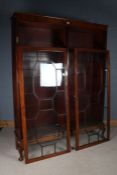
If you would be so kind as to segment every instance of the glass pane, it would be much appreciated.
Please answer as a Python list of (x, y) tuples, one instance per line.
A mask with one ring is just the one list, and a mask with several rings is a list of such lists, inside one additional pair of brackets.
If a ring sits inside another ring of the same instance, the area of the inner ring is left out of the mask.
[(79, 144), (80, 146), (93, 143), (94, 142), (98, 142), (104, 140), (106, 136), (106, 131), (105, 133), (106, 128), (106, 124), (107, 116), (105, 112), (106, 112), (107, 108), (105, 108), (106, 98), (106, 89), (105, 91), (106, 81), (105, 64), (106, 62), (105, 58), (106, 58), (104, 53), (100, 52), (79, 52), (77, 55), (77, 75), (78, 99), (79, 119), (79, 127), (80, 131), (79, 140)]
[(66, 122), (67, 116), (66, 112), (65, 81), (65, 74), (66, 74), (64, 62), (64, 52), (44, 51), (37, 51), (33, 52), (23, 52), (23, 66), (25, 97), (26, 119), (27, 134), (28, 150), (28, 155), (29, 159), (48, 155), (53, 154), (67, 150), (67, 143), (66, 139), (67, 135), (66, 128)]

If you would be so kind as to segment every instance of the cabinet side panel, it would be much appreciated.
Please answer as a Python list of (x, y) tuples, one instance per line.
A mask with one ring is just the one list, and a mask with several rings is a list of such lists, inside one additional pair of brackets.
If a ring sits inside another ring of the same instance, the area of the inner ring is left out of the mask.
[(12, 20), (12, 73), (13, 89), (13, 97), (14, 111), (14, 115), (15, 129), (16, 143), (16, 147), (18, 150), (20, 146), (21, 148), (22, 136), (22, 130), (21, 121), (20, 106), (19, 91), (18, 79), (17, 68), (17, 59), (16, 44), (16, 24), (14, 20)]

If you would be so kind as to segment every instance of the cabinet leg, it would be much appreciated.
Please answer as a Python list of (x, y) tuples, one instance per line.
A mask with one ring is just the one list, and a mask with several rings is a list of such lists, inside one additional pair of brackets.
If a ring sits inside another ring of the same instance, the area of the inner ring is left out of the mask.
[(3, 128), (4, 127), (0, 127), (0, 132)]
[(103, 131), (101, 131), (101, 135), (102, 139), (105, 139), (105, 135), (104, 137), (105, 131), (106, 129), (104, 123), (101, 130)]
[(21, 161), (23, 161), (23, 157), (24, 159), (23, 154), (23, 150), (20, 148), (18, 149), (19, 153), (20, 156), (18, 160)]
[(23, 152), (23, 147), (21, 142), (19, 141), (16, 142), (17, 149), (19, 153), (20, 156), (18, 160), (21, 161), (24, 159)]

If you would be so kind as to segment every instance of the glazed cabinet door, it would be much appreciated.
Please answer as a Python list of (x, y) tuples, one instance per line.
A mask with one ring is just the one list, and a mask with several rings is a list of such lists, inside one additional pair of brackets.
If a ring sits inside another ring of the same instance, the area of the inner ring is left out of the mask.
[(50, 157), (70, 151), (69, 116), (69, 112), (68, 79), (68, 65), (66, 55), (66, 50), (62, 48), (42, 48), (22, 47), (17, 48), (18, 62), (18, 70), (19, 82), (20, 94), (21, 112), (22, 118), (23, 136), (24, 154), (26, 163), (29, 163), (38, 160)]
[(109, 124), (110, 112), (110, 85), (109, 87), (110, 81), (110, 74), (109, 57), (109, 53), (105, 51), (100, 50), (88, 49), (75, 49), (74, 54), (75, 59), (74, 64), (74, 84), (75, 90), (74, 94), (75, 102), (75, 120), (76, 130), (75, 134), (76, 138), (76, 149), (84, 148), (85, 147), (99, 143), (100, 143), (108, 139), (109, 139), (109, 132), (110, 128)]

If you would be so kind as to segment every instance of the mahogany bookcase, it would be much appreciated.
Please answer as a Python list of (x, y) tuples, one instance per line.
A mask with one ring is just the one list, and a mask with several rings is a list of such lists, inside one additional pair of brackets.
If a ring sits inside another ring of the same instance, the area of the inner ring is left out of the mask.
[(20, 154), (19, 160), (25, 159), (25, 163), (29, 163), (54, 156), (69, 152), (74, 148), (77, 150), (100, 143), (107, 141), (110, 137), (110, 63), (109, 52), (106, 47), (107, 43), (107, 25), (98, 24), (76, 20), (46, 16), (42, 16), (38, 14), (22, 13), (15, 13), (12, 17), (12, 45), (13, 85), (14, 105), (15, 127), (16, 147)]

